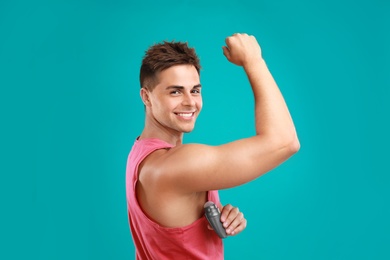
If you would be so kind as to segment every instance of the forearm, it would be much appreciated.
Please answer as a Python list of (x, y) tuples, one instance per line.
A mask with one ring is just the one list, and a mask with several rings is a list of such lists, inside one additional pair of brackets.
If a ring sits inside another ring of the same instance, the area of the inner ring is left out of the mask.
[(296, 134), (294, 125), (286, 104), (284, 99), (263, 58), (259, 58), (243, 65), (253, 90), (255, 102), (255, 119), (256, 135), (270, 135), (284, 142), (294, 141), (296, 138)]

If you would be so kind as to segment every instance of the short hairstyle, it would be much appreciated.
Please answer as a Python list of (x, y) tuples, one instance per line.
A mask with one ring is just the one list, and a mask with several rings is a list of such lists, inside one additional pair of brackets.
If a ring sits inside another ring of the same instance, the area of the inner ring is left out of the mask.
[(195, 52), (195, 49), (189, 47), (187, 42), (170, 42), (164, 41), (161, 43), (159, 43), (152, 46), (146, 51), (142, 63), (140, 71), (140, 82), (141, 88), (145, 88), (152, 91), (157, 84), (157, 73), (176, 65), (193, 65), (196, 69), (200, 76), (200, 70), (201, 68), (199, 59)]

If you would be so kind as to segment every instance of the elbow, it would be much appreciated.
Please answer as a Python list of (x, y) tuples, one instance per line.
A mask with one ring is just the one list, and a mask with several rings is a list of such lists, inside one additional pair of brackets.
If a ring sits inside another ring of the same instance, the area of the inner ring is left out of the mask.
[(288, 146), (292, 156), (294, 154), (297, 153), (300, 149), (300, 144), (299, 140), (297, 136), (295, 136), (291, 142), (290, 142)]
[(279, 149), (280, 149), (284, 150), (288, 157), (289, 157), (296, 153), (300, 150), (300, 143), (298, 137), (295, 135), (288, 138), (285, 138), (281, 140), (279, 140)]
[(285, 156), (289, 157), (293, 155), (299, 151), (301, 146), (298, 138), (296, 134), (297, 133), (291, 133), (291, 135), (281, 136), (283, 135), (276, 135), (268, 136), (268, 139), (267, 143), (271, 145), (270, 146), (272, 150), (282, 152)]

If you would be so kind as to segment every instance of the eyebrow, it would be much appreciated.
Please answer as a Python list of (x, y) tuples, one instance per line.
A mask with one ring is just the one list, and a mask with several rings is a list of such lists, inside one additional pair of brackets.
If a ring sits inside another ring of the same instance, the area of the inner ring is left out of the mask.
[[(172, 85), (165, 88), (168, 90), (169, 89), (184, 89), (184, 86)], [(201, 88), (201, 84), (196, 84), (198, 85), (194, 85), (193, 88)]]

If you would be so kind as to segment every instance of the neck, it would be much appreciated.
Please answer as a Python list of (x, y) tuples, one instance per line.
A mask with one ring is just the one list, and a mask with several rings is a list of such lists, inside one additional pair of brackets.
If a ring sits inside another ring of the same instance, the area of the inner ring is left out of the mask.
[(183, 138), (183, 134), (182, 132), (178, 132), (164, 127), (160, 124), (154, 120), (152, 120), (148, 117), (146, 117), (145, 124), (145, 126), (139, 138), (139, 139), (150, 138), (157, 138), (175, 146), (180, 145), (182, 144)]

